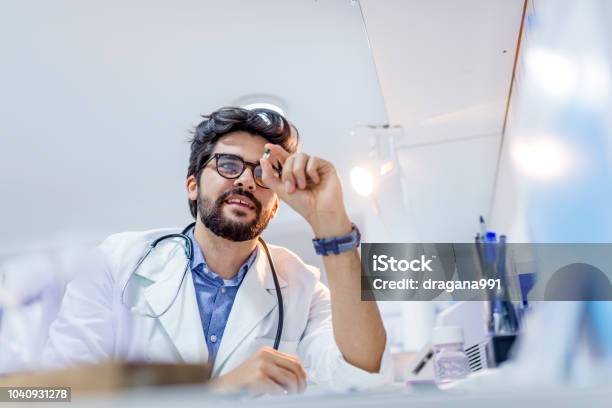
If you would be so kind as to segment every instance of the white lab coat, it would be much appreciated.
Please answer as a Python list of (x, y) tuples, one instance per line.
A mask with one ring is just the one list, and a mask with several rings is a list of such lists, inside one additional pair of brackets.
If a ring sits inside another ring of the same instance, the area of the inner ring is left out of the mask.
[[(180, 239), (166, 240), (155, 249), (141, 266), (126, 292), (126, 302), (122, 301), (122, 291), (136, 264), (152, 240), (162, 235), (177, 231), (172, 228), (145, 232), (116, 234), (105, 240), (87, 264), (88, 269), (68, 285), (58, 319), (51, 325), (49, 341), (43, 355), (46, 365), (54, 367), (111, 359), (142, 361), (199, 363), (207, 361), (208, 356), (192, 277), (189, 269), (177, 294), (187, 261), (184, 241)], [(335, 342), (332, 329), (329, 289), (320, 282), (318, 269), (304, 264), (294, 253), (281, 247), (269, 245), (283, 296), (285, 316), (280, 351), (298, 355), (311, 381), (338, 389), (372, 386), (392, 381), (392, 366), (389, 351), (385, 351), (379, 373), (372, 374), (351, 365), (345, 361)], [(265, 252), (261, 247), (237, 293), (214, 364), (212, 375), (219, 376), (235, 368), (264, 346), (273, 346), (278, 321), (277, 300), (274, 283)], [(176, 299), (167, 312), (157, 319), (141, 315), (145, 312), (156, 315), (167, 308), (176, 293)]]

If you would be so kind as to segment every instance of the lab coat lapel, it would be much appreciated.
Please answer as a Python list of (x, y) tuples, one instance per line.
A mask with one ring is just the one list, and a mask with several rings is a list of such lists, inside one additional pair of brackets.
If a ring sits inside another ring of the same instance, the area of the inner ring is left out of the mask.
[[(234, 350), (240, 346), (249, 334), (277, 305), (277, 299), (274, 289), (275, 289), (271, 272), (265, 252), (260, 243), (256, 260), (246, 274), (237, 293), (223, 336), (213, 369), (213, 375), (217, 375)], [(287, 285), (286, 281), (279, 275), (279, 283), (281, 288)]]
[(155, 282), (144, 290), (144, 295), (154, 315), (161, 315), (158, 319), (172, 342), (185, 362), (194, 363), (202, 362), (207, 360), (208, 354), (203, 332), (191, 271), (185, 252), (185, 242), (180, 239), (168, 239), (159, 244), (151, 253), (150, 258), (141, 268), (141, 274)]

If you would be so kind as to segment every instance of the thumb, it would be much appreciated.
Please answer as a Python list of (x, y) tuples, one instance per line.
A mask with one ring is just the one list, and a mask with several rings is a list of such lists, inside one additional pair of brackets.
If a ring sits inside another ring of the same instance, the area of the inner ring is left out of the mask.
[(266, 186), (275, 192), (278, 196), (284, 196), (285, 192), (283, 186), (282, 181), (276, 171), (272, 166), (268, 158), (261, 158), (260, 163), (262, 170), (262, 179)]

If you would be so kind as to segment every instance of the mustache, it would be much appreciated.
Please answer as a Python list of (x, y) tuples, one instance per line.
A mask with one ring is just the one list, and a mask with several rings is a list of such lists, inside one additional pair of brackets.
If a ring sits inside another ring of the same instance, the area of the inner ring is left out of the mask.
[(262, 208), (262, 205), (260, 201), (256, 199), (254, 195), (250, 192), (241, 188), (234, 188), (230, 190), (225, 192), (216, 200), (218, 205), (221, 205), (229, 196), (234, 195), (242, 195), (246, 197), (252, 201), (256, 208), (257, 212), (260, 212)]

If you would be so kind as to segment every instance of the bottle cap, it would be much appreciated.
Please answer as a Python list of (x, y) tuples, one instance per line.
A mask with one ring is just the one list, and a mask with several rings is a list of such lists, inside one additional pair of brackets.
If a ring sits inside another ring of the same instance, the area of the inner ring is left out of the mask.
[(463, 345), (464, 341), (463, 328), (459, 326), (440, 326), (434, 328), (432, 334), (432, 343), (434, 346), (446, 344), (462, 343)]

